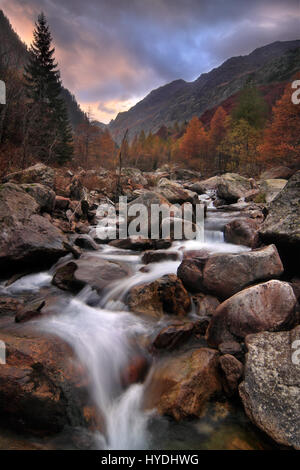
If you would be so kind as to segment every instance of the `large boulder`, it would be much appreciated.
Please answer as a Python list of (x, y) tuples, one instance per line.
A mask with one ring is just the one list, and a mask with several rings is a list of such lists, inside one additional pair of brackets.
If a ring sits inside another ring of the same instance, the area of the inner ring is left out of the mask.
[(239, 388), (240, 395), (246, 412), (252, 422), (279, 444), (300, 450), (300, 369), (299, 352), (296, 356), (295, 344), (300, 344), (300, 325), (293, 330), (288, 332), (273, 333), (265, 332), (247, 336), (246, 341), (248, 352), (246, 356), (245, 377)]
[(158, 183), (157, 192), (161, 194), (165, 198), (172, 204), (176, 204), (177, 203), (182, 204), (186, 202), (192, 202), (196, 195), (197, 194), (185, 189), (179, 184), (166, 178), (162, 178)]
[(191, 304), (189, 296), (181, 281), (174, 275), (166, 275), (148, 284), (143, 284), (133, 287), (129, 292), (127, 300), (128, 305), (131, 311), (150, 316), (154, 318), (161, 318), (165, 314), (171, 314), (181, 316), (185, 316), (189, 311)]
[(81, 376), (82, 371), (76, 361), (70, 348), (57, 338), (43, 335), (28, 331), (21, 337), (18, 329), (14, 335), (1, 331), (0, 338), (6, 344), (6, 364), (2, 364), (0, 368), (0, 411), (2, 424), (6, 423), (15, 428), (24, 432), (48, 434), (60, 431), (66, 426), (82, 426), (86, 425), (83, 414), (84, 404), (82, 399), (87, 393), (84, 384), (88, 378)]
[(258, 230), (260, 226), (260, 222), (254, 219), (250, 218), (238, 218), (228, 223), (225, 227), (224, 231), (224, 235), (225, 241), (234, 244), (248, 246), (252, 248), (256, 248), (259, 244), (259, 235)]
[(3, 178), (3, 182), (10, 182), (8, 181), (19, 183), (38, 183), (47, 186), (52, 189), (54, 188), (55, 184), (55, 171), (51, 168), (41, 163), (38, 163), (33, 166), (29, 167), (24, 170), (18, 171), (7, 175)]
[(220, 181), (220, 177), (219, 176), (215, 176), (208, 179), (200, 181), (198, 181), (188, 186), (188, 188), (192, 191), (196, 192), (198, 194), (203, 194), (207, 192), (207, 191), (216, 190)]
[(274, 243), (300, 246), (300, 171), (297, 171), (290, 179), (284, 188), (268, 206), (268, 214), (260, 230), (260, 234), (263, 240)]
[(238, 199), (246, 197), (247, 193), (252, 191), (254, 189), (252, 180), (246, 178), (234, 173), (226, 173), (219, 178), (217, 189), (217, 194), (219, 198), (223, 199), (228, 202), (231, 203), (237, 202)]
[(192, 337), (197, 334), (201, 334), (201, 325), (199, 325), (199, 322), (181, 321), (177, 321), (176, 323), (173, 323), (167, 326), (160, 331), (154, 340), (152, 346), (154, 352), (163, 351), (171, 351), (178, 348), (184, 344)]
[(287, 180), (283, 179), (269, 179), (263, 181), (259, 183), (260, 193), (263, 195), (265, 203), (269, 203), (275, 199), (275, 198), (286, 185), (287, 184)]
[(44, 266), (51, 264), (67, 252), (64, 246), (65, 239), (61, 231), (54, 226), (48, 219), (39, 215), (40, 206), (33, 197), (17, 185), (10, 183), (6, 183), (0, 187), (0, 223), (1, 227), (0, 240), (0, 259), (2, 266), (7, 269), (11, 269), (18, 265), (26, 265), (30, 263), (31, 267), (35, 265)]
[(189, 289), (195, 292), (200, 292), (205, 291), (224, 299), (229, 297), (253, 283), (278, 277), (283, 273), (283, 267), (277, 250), (274, 244), (260, 249), (233, 254), (231, 253), (222, 253), (189, 260), (184, 260), (178, 269), (178, 275), (182, 280), (184, 285)]
[(129, 268), (117, 261), (109, 261), (88, 253), (81, 256), (78, 260), (68, 262), (58, 267), (55, 273), (52, 281), (54, 285), (64, 290), (68, 290), (72, 292), (79, 292), (86, 284), (97, 290), (100, 293), (111, 283), (127, 276), (130, 274)]
[(221, 392), (222, 389), (218, 366), (218, 351), (207, 348), (201, 348), (192, 350), (161, 360), (156, 366), (148, 379), (148, 385), (145, 392), (145, 404), (147, 408), (156, 408), (159, 414), (170, 416), (179, 421), (185, 418), (195, 417), (199, 417), (203, 411), (205, 406), (208, 401)]
[(278, 166), (269, 169), (263, 172), (260, 176), (260, 180), (278, 179), (282, 179), (287, 180), (293, 175), (295, 171), (285, 166)]
[(212, 318), (207, 331), (207, 341), (212, 346), (217, 346), (224, 342), (244, 339), (249, 334), (264, 331), (279, 331), (293, 326), (296, 319), (296, 307), (297, 301), (292, 288), (288, 283), (276, 280), (272, 280), (267, 282), (250, 287), (236, 294), (220, 304)]
[(54, 191), (48, 187), (41, 184), (35, 183), (30, 184), (21, 184), (21, 188), (35, 200), (39, 206), (41, 212), (47, 212), (51, 213), (55, 206), (55, 200), (56, 196)]
[(121, 182), (125, 182), (126, 183), (130, 182), (134, 185), (146, 186), (148, 182), (147, 183), (147, 179), (143, 176), (142, 171), (137, 168), (125, 167), (126, 168), (122, 168), (121, 175)]

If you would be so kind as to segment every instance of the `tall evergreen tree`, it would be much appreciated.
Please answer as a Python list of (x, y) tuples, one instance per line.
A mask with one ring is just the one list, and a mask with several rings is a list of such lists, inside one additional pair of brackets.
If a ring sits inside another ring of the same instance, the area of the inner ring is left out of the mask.
[(30, 111), (29, 116), (30, 120), (28, 124), (29, 128), (29, 137), (31, 151), (34, 157), (47, 162), (54, 162), (63, 163), (72, 158), (73, 151), (72, 140), (72, 132), (67, 113), (66, 107), (61, 95), (62, 88), (59, 71), (54, 58), (55, 49), (52, 45), (52, 37), (44, 14), (40, 13), (33, 33), (34, 39), (30, 49), (30, 59), (26, 66), (24, 75)]
[(234, 121), (236, 122), (241, 119), (245, 120), (248, 124), (256, 129), (260, 129), (263, 128), (267, 117), (267, 106), (262, 95), (257, 87), (251, 81), (247, 81), (244, 87), (240, 93), (237, 104), (233, 110), (232, 115)]

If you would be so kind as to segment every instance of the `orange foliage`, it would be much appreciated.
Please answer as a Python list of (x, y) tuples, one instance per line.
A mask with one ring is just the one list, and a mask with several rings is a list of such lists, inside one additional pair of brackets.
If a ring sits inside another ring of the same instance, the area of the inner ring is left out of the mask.
[(201, 168), (203, 165), (205, 157), (207, 157), (208, 149), (208, 136), (201, 121), (195, 115), (191, 120), (188, 125), (185, 133), (180, 141), (180, 149), (185, 160), (189, 160), (189, 164), (197, 168)]
[[(278, 100), (273, 108), (273, 117), (269, 126), (265, 129), (263, 143), (259, 148), (260, 159), (265, 162), (273, 165), (285, 163), (283, 164), (294, 165), (300, 158), (300, 104), (294, 104), (292, 101), (292, 95), (295, 91), (289, 82), (285, 89), (282, 97)], [(300, 72), (295, 76), (295, 80), (300, 78)]]

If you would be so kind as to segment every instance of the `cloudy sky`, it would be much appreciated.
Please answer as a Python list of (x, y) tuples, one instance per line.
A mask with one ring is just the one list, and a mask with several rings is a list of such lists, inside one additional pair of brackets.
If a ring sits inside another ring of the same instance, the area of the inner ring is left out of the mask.
[(76, 96), (82, 107), (86, 110), (90, 107), (94, 117), (108, 123), (118, 112), (126, 110), (155, 88), (178, 78), (190, 81), (234, 55), (247, 54), (257, 47), (279, 40), (300, 39), (300, 0), (116, 0), (0, 0), (0, 7), (9, 18), (15, 30), (27, 44), (31, 43), (33, 23), (40, 11), (44, 11), (50, 25), (56, 48), (56, 55), (64, 83)]

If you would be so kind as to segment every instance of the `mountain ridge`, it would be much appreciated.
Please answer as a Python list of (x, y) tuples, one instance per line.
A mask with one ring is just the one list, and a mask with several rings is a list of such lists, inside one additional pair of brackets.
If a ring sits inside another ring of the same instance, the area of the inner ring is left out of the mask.
[(202, 74), (192, 82), (188, 82), (182, 79), (175, 80), (152, 91), (142, 100), (127, 111), (118, 114), (116, 118), (109, 123), (108, 127), (115, 140), (119, 143), (127, 127), (131, 139), (142, 130), (146, 132), (156, 132), (163, 125), (173, 125), (176, 121), (181, 122), (190, 120), (194, 115), (201, 116), (204, 112), (216, 106), (240, 90), (250, 77), (257, 85), (264, 85), (276, 82), (281, 82), (291, 77), (300, 67), (300, 39), (291, 41), (276, 41), (270, 44), (257, 48), (247, 55), (235, 56), (224, 61), (220, 66)]

